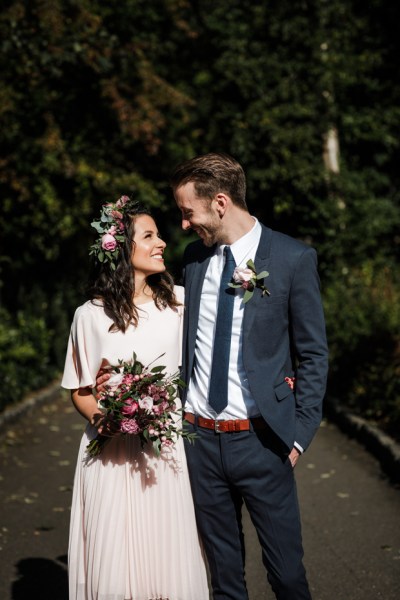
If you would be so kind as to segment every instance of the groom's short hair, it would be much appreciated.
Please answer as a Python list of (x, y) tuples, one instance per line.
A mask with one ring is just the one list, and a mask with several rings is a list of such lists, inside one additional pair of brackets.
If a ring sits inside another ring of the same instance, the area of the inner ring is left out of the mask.
[(233, 203), (243, 209), (247, 210), (246, 199), (246, 180), (244, 171), (241, 165), (232, 157), (224, 153), (207, 153), (207, 154), (196, 157), (179, 164), (174, 170), (170, 179), (170, 185), (174, 191), (181, 186), (193, 181), (195, 192), (198, 197), (213, 199), (217, 193), (224, 192), (231, 198)]

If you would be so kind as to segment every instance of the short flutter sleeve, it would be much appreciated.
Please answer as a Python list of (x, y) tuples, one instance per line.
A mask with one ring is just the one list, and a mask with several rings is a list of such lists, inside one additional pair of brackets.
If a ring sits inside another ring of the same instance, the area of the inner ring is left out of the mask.
[(101, 356), (99, 322), (99, 313), (103, 312), (102, 307), (94, 305), (89, 301), (76, 310), (70, 332), (63, 376), (61, 386), (67, 389), (77, 389), (83, 387), (94, 387), (96, 376), (101, 364)]

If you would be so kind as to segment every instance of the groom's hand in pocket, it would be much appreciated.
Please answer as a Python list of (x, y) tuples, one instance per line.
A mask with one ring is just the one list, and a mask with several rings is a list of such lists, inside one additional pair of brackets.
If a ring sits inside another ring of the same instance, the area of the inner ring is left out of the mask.
[(293, 469), (295, 467), (299, 457), (301, 454), (297, 448), (295, 446), (290, 453), (288, 457), (291, 463)]

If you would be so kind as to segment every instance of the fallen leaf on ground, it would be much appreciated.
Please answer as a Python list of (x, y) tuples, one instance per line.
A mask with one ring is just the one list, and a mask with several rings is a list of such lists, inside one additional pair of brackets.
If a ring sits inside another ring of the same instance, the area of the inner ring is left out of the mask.
[(344, 499), (344, 498), (348, 498), (350, 495), (349, 493), (339, 492), (335, 495), (337, 495), (337, 497)]

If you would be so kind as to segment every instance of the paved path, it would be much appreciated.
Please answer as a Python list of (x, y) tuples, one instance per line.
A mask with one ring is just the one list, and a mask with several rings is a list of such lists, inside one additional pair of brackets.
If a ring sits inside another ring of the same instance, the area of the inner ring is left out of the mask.
[[(324, 424), (309, 450), (296, 468), (303, 523), (303, 533), (306, 556), (305, 560), (314, 600), (394, 600), (400, 598), (400, 490), (390, 485), (382, 475), (378, 464), (357, 442), (350, 440), (331, 425)], [(0, 600), (25, 600), (32, 597), (41, 600), (67, 600), (66, 558), (71, 490), (77, 447), (84, 423), (64, 395), (52, 404), (37, 407), (0, 431)], [(247, 552), (247, 577), (251, 600), (274, 599), (267, 585), (254, 531), (245, 512)]]

